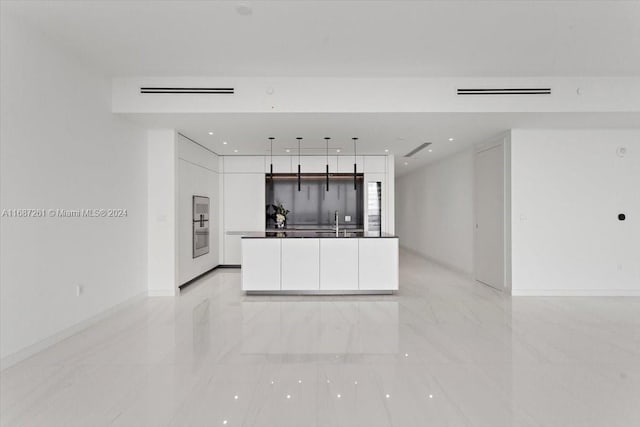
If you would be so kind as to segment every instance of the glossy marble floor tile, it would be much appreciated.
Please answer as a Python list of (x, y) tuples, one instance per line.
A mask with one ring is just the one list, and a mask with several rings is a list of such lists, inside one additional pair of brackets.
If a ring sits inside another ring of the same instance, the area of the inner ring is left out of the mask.
[(240, 270), (218, 270), (192, 285), (178, 298), (149, 297), (76, 335), (0, 373), (0, 425), (5, 426), (387, 426), (568, 427), (634, 427), (640, 425), (640, 298), (512, 298), (402, 251), (400, 291), (394, 296), (246, 297), (240, 290)]

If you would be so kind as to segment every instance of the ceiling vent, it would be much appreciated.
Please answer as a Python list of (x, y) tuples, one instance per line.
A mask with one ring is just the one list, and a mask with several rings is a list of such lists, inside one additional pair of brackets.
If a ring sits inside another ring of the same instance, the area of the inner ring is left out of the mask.
[(426, 142), (417, 147), (405, 155), (404, 157), (407, 158), (411, 157), (417, 153), (432, 144), (430, 143), (432, 142)]
[(234, 88), (212, 88), (190, 87), (140, 87), (140, 94), (234, 94)]
[(496, 89), (457, 89), (457, 95), (551, 95), (551, 88), (498, 88)]

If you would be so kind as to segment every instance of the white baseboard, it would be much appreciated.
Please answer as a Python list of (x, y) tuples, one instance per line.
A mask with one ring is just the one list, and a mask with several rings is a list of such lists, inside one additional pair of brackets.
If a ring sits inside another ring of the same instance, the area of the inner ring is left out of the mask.
[(100, 321), (132, 304), (144, 299), (149, 294), (145, 291), (80, 322), (36, 343), (28, 346), (14, 353), (4, 357), (0, 361), (0, 370), (4, 370), (40, 352), (49, 347), (62, 341), (67, 338), (80, 332)]
[(545, 289), (512, 289), (511, 296), (539, 296), (578, 297), (603, 297), (607, 296), (614, 297), (640, 297), (640, 290), (620, 289), (580, 289), (576, 290), (572, 289), (555, 289), (551, 290)]

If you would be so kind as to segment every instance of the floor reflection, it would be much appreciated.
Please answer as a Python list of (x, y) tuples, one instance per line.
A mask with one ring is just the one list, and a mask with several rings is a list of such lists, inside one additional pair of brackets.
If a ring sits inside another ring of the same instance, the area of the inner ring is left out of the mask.
[(396, 296), (247, 296), (241, 292), (239, 270), (219, 270), (190, 287), (178, 298), (149, 298), (1, 373), (0, 426), (217, 426), (467, 426), (636, 427), (640, 422), (640, 298), (511, 298), (402, 251), (400, 291)]

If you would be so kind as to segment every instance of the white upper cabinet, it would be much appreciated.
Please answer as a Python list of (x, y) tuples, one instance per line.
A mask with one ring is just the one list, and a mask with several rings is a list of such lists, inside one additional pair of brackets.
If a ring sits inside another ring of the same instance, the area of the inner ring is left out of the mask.
[(227, 174), (223, 177), (224, 197), (224, 208), (223, 206), (225, 231), (263, 231), (265, 227), (265, 178), (263, 174)]
[[(273, 161), (273, 174), (282, 173), (293, 173), (292, 160), (291, 156), (273, 156), (273, 160), (270, 155), (266, 155), (264, 163), (264, 172), (269, 174), (270, 170), (271, 161)], [(297, 172), (297, 165), (296, 170)]]
[[(326, 171), (327, 159), (329, 166), (329, 173), (337, 173), (337, 160), (336, 156), (329, 156), (329, 159), (325, 156), (302, 156), (300, 159), (301, 173), (325, 173)], [(293, 155), (292, 160), (292, 169), (294, 173), (297, 173), (298, 157)]]
[[(346, 155), (344, 156), (338, 156), (338, 166), (337, 168), (339, 173), (353, 173), (354, 155)], [(356, 156), (357, 173), (361, 173), (364, 172), (364, 160), (363, 156)]]
[(264, 173), (264, 156), (224, 156), (224, 173)]
[(364, 172), (369, 173), (386, 173), (386, 166), (387, 156), (364, 156)]

